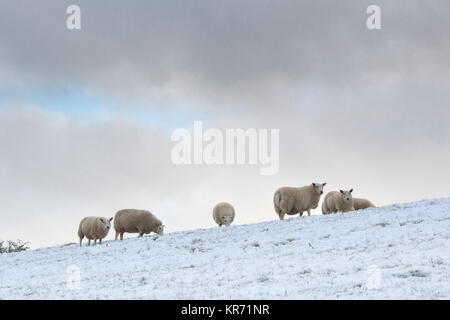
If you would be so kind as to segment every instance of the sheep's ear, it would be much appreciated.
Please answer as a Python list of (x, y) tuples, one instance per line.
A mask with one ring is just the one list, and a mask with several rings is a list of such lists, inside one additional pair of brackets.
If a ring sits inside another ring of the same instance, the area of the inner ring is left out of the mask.
[(312, 185), (315, 187), (316, 185), (313, 181)]
[(349, 192), (352, 193), (353, 191), (353, 189), (350, 189)]
[(324, 186), (327, 184), (327, 183), (326, 182), (321, 185)]
[(111, 221), (113, 220), (113, 217), (112, 217), (108, 220)]
[(344, 194), (343, 190), (340, 190), (340, 193)]

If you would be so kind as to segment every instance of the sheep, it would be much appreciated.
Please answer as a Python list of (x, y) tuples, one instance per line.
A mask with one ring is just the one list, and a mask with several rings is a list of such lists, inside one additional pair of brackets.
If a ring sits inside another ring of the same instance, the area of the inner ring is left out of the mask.
[(310, 210), (317, 208), (320, 198), (323, 193), (323, 188), (327, 183), (312, 183), (311, 185), (300, 187), (282, 187), (277, 190), (274, 195), (274, 207), (276, 212), (279, 216), (280, 221), (284, 219), (285, 214), (289, 215), (293, 215), (297, 214), (301, 217), (306, 210), (310, 217)]
[(164, 235), (164, 226), (161, 221), (150, 212), (146, 210), (130, 209), (119, 210), (115, 215), (114, 226), (116, 232), (115, 239), (116, 241), (120, 233), (120, 240), (123, 240), (123, 235), (125, 232), (130, 233), (139, 233), (138, 237), (142, 237), (144, 234), (148, 234), (152, 232), (160, 235)]
[(85, 217), (80, 222), (78, 231), (78, 235), (80, 239), (79, 244), (82, 245), (82, 241), (85, 236), (88, 240), (88, 245), (90, 245), (91, 240), (94, 240), (94, 245), (96, 245), (98, 239), (101, 245), (102, 239), (106, 237), (111, 227), (110, 222), (114, 219), (112, 218), (109, 219), (104, 217)]
[(327, 194), (322, 204), (322, 213), (327, 214), (339, 212), (346, 212), (355, 210), (354, 207), (352, 195), (353, 189), (348, 190), (350, 191), (342, 191), (344, 190), (336, 191), (332, 191)]
[(359, 210), (374, 207), (376, 207), (372, 202), (367, 199), (359, 198), (353, 198), (354, 208), (355, 210)]
[(221, 202), (216, 205), (213, 210), (213, 218), (214, 220), (218, 225), (220, 227), (223, 225), (228, 226), (233, 222), (235, 215), (235, 210), (231, 204), (225, 202)]

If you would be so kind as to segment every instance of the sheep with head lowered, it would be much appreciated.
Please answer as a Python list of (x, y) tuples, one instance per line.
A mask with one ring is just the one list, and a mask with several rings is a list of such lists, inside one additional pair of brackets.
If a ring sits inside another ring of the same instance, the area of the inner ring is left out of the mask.
[(104, 217), (86, 217), (81, 220), (79, 226), (78, 233), (80, 246), (82, 245), (82, 241), (85, 236), (88, 240), (88, 245), (90, 245), (91, 240), (94, 240), (94, 245), (96, 245), (98, 239), (100, 243), (102, 243), (102, 239), (106, 237), (111, 227), (110, 222), (114, 219), (112, 218), (109, 219)]
[(309, 217), (311, 209), (317, 208), (320, 198), (323, 193), (323, 188), (327, 183), (312, 183), (311, 185), (300, 187), (282, 187), (277, 190), (274, 195), (274, 209), (279, 216), (279, 220), (283, 220), (285, 215), (292, 215), (299, 214), (299, 217), (303, 215), (304, 211), (307, 211)]
[(114, 228), (116, 232), (115, 239), (116, 241), (120, 234), (120, 240), (123, 240), (123, 235), (125, 232), (130, 233), (139, 233), (138, 237), (142, 237), (144, 234), (148, 234), (152, 232), (157, 233), (155, 234), (163, 235), (164, 231), (164, 226), (160, 220), (150, 212), (146, 210), (130, 209), (125, 209), (117, 212), (114, 218)]
[(360, 210), (369, 208), (374, 207), (376, 207), (372, 202), (367, 199), (361, 198), (353, 198), (354, 208), (356, 210)]
[(213, 218), (214, 220), (218, 225), (220, 228), (223, 224), (225, 226), (229, 226), (233, 221), (235, 217), (235, 210), (232, 205), (226, 202), (221, 202), (216, 205), (213, 210)]
[(353, 189), (346, 191), (341, 190), (339, 191), (331, 191), (326, 195), (322, 205), (322, 213), (327, 214), (339, 212), (346, 212), (355, 210), (354, 207), (352, 195)]

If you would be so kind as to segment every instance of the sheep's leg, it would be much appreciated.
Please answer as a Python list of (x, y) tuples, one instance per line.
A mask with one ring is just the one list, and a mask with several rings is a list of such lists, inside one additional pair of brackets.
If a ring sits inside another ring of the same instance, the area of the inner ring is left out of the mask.
[(119, 235), (119, 234), (116, 230), (115, 239), (116, 240), (117, 240)]
[(307, 210), (308, 216), (310, 216), (310, 209)]
[(80, 242), (79, 240), (80, 246), (82, 246), (82, 243), (83, 237), (80, 237)]
[(90, 247), (91, 243), (91, 239), (88, 239), (88, 244)]
[(138, 235), (139, 238), (143, 237), (144, 233), (145, 232), (140, 231), (142, 232), (139, 232), (139, 237)]
[(284, 220), (285, 213), (280, 213), (279, 215), (279, 219), (282, 220)]
[(303, 211), (299, 212), (299, 217), (302, 217), (303, 213)]
[(120, 233), (120, 240), (123, 240), (123, 233)]
[(99, 243), (102, 244), (102, 239), (99, 239)]
[(97, 239), (94, 239), (94, 245), (98, 244), (97, 243)]

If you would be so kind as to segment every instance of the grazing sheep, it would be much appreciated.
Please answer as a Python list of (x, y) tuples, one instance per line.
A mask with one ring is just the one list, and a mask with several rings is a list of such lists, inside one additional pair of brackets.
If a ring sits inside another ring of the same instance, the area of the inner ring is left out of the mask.
[(336, 191), (332, 191), (327, 194), (323, 202), (322, 207), (322, 213), (325, 214), (340, 212), (346, 212), (355, 210), (353, 202), (352, 194), (353, 188), (348, 191), (342, 191), (344, 190)]
[(88, 245), (90, 245), (91, 240), (94, 240), (94, 244), (95, 246), (98, 239), (100, 243), (102, 243), (102, 239), (106, 237), (110, 229), (110, 222), (114, 219), (112, 218), (108, 219), (103, 217), (86, 217), (81, 220), (79, 225), (78, 234), (80, 241), (80, 246), (82, 245), (82, 241), (85, 236), (88, 240)]
[(223, 225), (228, 226), (233, 222), (235, 215), (235, 211), (232, 205), (228, 203), (225, 202), (221, 202), (216, 205), (213, 210), (213, 216), (214, 220), (218, 225), (220, 227)]
[(120, 233), (120, 240), (123, 240), (123, 235), (125, 232), (130, 233), (139, 233), (138, 237), (142, 237), (144, 234), (148, 234), (153, 232), (163, 236), (164, 230), (164, 226), (160, 220), (147, 210), (128, 209), (124, 209), (117, 212), (115, 216), (114, 223), (114, 227), (116, 232), (115, 239), (116, 241)]
[(307, 211), (309, 217), (310, 215), (310, 210), (317, 208), (320, 198), (323, 193), (323, 188), (327, 183), (312, 183), (311, 185), (300, 187), (282, 187), (277, 190), (274, 195), (274, 207), (276, 212), (279, 216), (280, 220), (284, 219), (285, 214), (290, 215), (298, 214), (302, 216), (304, 211)]
[(359, 198), (353, 198), (354, 208), (356, 210), (360, 210), (373, 207), (376, 207), (372, 202), (367, 199)]

